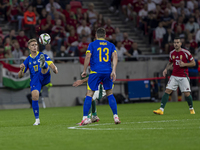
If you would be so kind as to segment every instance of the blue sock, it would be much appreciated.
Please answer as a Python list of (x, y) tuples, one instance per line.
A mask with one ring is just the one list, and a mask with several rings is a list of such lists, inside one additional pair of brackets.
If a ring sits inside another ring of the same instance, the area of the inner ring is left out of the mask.
[(90, 110), (92, 101), (92, 97), (88, 96), (86, 96), (83, 107), (83, 116), (88, 116), (89, 110)]
[(48, 67), (48, 65), (46, 61), (45, 60), (45, 64), (43, 68), (43, 69), (47, 69)]
[(38, 119), (39, 117), (39, 109), (38, 100), (36, 101), (32, 100), (32, 106), (35, 117), (35, 119)]
[(117, 116), (117, 105), (116, 100), (114, 96), (112, 95), (114, 94), (107, 96), (109, 103), (111, 110), (112, 108), (113, 115), (115, 115), (116, 114)]

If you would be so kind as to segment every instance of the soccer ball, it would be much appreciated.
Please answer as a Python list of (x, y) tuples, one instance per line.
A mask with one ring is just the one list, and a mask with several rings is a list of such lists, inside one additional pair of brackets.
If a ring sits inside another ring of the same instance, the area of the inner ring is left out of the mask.
[(43, 45), (46, 45), (50, 43), (51, 42), (51, 38), (49, 34), (45, 33), (44, 33), (40, 35), (39, 38), (39, 43)]

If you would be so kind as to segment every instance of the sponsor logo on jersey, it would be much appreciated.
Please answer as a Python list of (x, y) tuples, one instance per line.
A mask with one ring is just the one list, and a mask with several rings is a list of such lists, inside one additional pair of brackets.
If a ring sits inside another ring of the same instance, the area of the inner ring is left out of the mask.
[(175, 59), (175, 56), (173, 54), (172, 58)]
[(36, 64), (36, 61), (34, 61), (33, 64)]
[(100, 45), (107, 45), (107, 42), (100, 42)]

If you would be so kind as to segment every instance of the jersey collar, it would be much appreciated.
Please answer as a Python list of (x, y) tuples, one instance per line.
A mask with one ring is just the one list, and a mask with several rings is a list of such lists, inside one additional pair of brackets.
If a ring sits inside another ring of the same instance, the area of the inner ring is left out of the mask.
[(35, 57), (32, 57), (31, 53), (30, 55), (31, 58), (35, 58), (39, 53), (38, 50), (37, 53)]
[(103, 38), (99, 38), (96, 40), (106, 40)]

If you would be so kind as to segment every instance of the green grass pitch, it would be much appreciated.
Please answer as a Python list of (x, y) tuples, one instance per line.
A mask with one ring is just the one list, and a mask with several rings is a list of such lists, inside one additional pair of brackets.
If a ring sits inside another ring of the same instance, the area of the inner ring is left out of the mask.
[(0, 150), (77, 150), (81, 149), (88, 150), (200, 150), (200, 102), (195, 100), (194, 105), (196, 113), (195, 115), (190, 115), (188, 107), (186, 102), (175, 102), (167, 103), (165, 110), (165, 114), (161, 116), (153, 114), (153, 110), (159, 108), (160, 103), (149, 103), (127, 104), (118, 105), (118, 113), (122, 123), (115, 126), (112, 116), (111, 108), (107, 105), (97, 106), (98, 111), (98, 115), (100, 118), (100, 122), (84, 126), (77, 126), (76, 123), (80, 122), (82, 118), (82, 106), (57, 108), (45, 108), (47, 109), (40, 108), (40, 115), (41, 125), (37, 126), (33, 126), (34, 120), (32, 109), (4, 110), (0, 110)]

